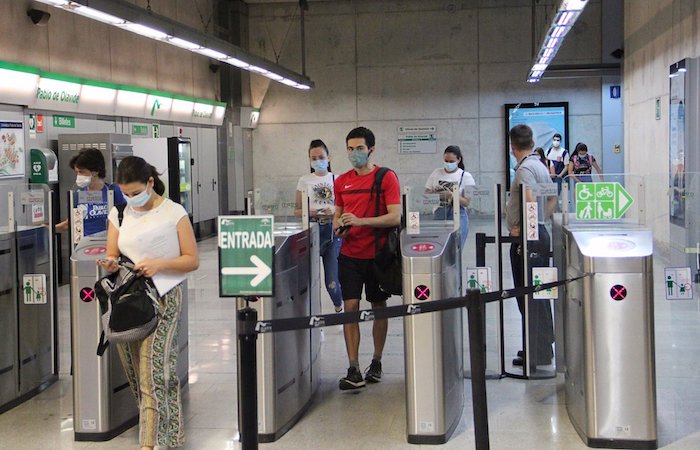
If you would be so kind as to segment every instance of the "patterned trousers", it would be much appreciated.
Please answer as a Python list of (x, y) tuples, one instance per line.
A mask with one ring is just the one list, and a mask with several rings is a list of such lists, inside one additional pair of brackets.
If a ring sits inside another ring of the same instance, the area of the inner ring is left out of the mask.
[(117, 345), (118, 352), (133, 392), (136, 397), (140, 412), (139, 439), (141, 446), (154, 446), (181, 447), (184, 443), (184, 429), (179, 381), (176, 371), (177, 366), (179, 321), (182, 301), (182, 293), (181, 286), (177, 286), (161, 298), (163, 313), (154, 332), (143, 340)]

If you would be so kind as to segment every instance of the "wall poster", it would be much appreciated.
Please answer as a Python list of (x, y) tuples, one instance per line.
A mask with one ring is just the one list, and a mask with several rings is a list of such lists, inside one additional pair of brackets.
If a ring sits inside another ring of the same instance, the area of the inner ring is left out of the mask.
[(561, 135), (564, 148), (570, 151), (569, 144), (568, 121), (568, 102), (553, 102), (551, 103), (529, 103), (505, 104), (505, 157), (506, 179), (506, 189), (510, 191), (510, 185), (515, 173), (514, 168), (517, 162), (511, 154), (509, 138), (509, 131), (514, 125), (524, 124), (532, 127), (535, 148), (542, 147), (546, 153), (551, 147), (553, 135), (557, 133)]
[(0, 178), (24, 177), (25, 173), (24, 131), (22, 121), (12, 121), (0, 120)]

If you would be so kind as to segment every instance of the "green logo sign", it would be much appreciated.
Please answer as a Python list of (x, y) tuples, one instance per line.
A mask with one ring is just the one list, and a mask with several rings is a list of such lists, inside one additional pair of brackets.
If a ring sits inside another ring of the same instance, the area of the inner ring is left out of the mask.
[(53, 126), (59, 128), (75, 128), (75, 116), (53, 115)]
[(271, 216), (218, 216), (219, 276), (220, 296), (225, 297), (250, 296), (273, 296), (274, 278), (272, 271), (273, 266), (274, 244), (273, 228), (274, 220)]
[(576, 198), (576, 218), (582, 220), (597, 220), (620, 219), (633, 203), (633, 199), (620, 183), (616, 182), (578, 182), (575, 190)]
[(161, 106), (161, 104), (158, 99), (155, 99), (152, 105), (150, 113), (151, 116), (154, 116), (156, 110), (160, 110)]
[(132, 133), (130, 134), (137, 136), (148, 136), (149, 134), (149, 125), (132, 124)]

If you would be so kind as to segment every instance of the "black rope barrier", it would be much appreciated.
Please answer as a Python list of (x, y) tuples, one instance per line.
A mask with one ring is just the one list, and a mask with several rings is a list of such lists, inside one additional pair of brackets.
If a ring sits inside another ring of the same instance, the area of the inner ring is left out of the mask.
[(486, 361), (484, 329), (484, 304), (513, 297), (522, 296), (564, 285), (592, 275), (588, 273), (581, 276), (539, 285), (482, 293), (477, 289), (468, 289), (467, 296), (428, 301), (416, 304), (405, 304), (377, 309), (303, 317), (258, 321), (256, 311), (248, 307), (238, 311), (237, 330), (239, 345), (239, 422), (241, 449), (246, 450), (258, 450), (257, 409), (256, 341), (258, 334), (265, 333), (289, 331), (361, 322), (435, 312), (465, 307), (468, 313), (470, 360), (472, 375), (471, 380), (476, 450), (489, 450), (489, 439), (485, 373), (486, 369)]
[[(405, 304), (376, 309), (319, 315), (257, 321), (251, 331), (250, 323), (238, 330), (238, 333), (264, 333), (289, 331), (371, 321), (378, 319), (384, 319), (435, 312), (464, 307), (469, 303), (469, 298), (465, 297), (455, 297), (438, 300), (427, 301), (420, 303)], [(480, 298), (484, 304), (513, 297), (522, 296), (564, 285), (571, 282), (581, 279), (591, 274), (585, 274), (578, 277), (533, 286), (521, 287), (484, 293), (480, 293)]]

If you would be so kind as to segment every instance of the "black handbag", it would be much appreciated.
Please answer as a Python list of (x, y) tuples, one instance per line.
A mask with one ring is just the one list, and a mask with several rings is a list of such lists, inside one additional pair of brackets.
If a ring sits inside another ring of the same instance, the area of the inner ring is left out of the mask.
[[(393, 295), (403, 295), (402, 260), (400, 249), (400, 227), (393, 227), (388, 229), (388, 232), (383, 232), (382, 229), (375, 229), (375, 258), (373, 264), (373, 269), (375, 277), (378, 281), (379, 287), (383, 292)], [(380, 216), (380, 201), (381, 187), (384, 175), (390, 170), (382, 166), (376, 173), (372, 190), (375, 200), (375, 217)], [(380, 248), (379, 244), (381, 236), (386, 235), (384, 245)]]

